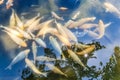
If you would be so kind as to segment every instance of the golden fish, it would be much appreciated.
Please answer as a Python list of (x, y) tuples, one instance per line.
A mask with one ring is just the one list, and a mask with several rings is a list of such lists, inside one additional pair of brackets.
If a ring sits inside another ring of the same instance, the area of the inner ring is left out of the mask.
[(82, 51), (76, 53), (79, 55), (83, 55), (91, 53), (95, 48), (95, 45), (92, 45), (87, 48), (82, 50)]
[(46, 77), (47, 75), (47, 73), (40, 72), (34, 64), (27, 58), (26, 57), (25, 61), (27, 65), (34, 73), (38, 75), (42, 75)]
[(57, 37), (63, 44), (67, 46), (71, 46), (71, 44), (69, 40), (65, 37), (59, 34), (54, 34), (56, 37), (57, 35)]
[(86, 69), (86, 67), (82, 62), (77, 55), (78, 54), (75, 54), (72, 50), (68, 49), (68, 53), (73, 60)]
[(49, 63), (44, 64), (55, 73), (63, 75), (67, 77), (67, 75), (60, 70), (60, 69), (53, 65)]
[(27, 47), (27, 43), (23, 40), (15, 35), (5, 30), (3, 31), (6, 32), (15, 43), (22, 47)]

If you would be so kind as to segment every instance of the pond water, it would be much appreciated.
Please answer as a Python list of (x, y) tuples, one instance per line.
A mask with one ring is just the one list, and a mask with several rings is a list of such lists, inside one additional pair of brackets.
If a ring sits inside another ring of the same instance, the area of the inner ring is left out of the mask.
[[(0, 25), (7, 26), (9, 25), (9, 20), (12, 13), (12, 9), (14, 9), (17, 14), (21, 19), (21, 20), (25, 21), (32, 18), (38, 14), (39, 12), (40, 14), (40, 16), (44, 16), (43, 22), (54, 18), (51, 15), (51, 11), (53, 11), (57, 13), (59, 15), (64, 18), (64, 21), (57, 21), (61, 23), (61, 24), (65, 24), (67, 21), (71, 20), (75, 21), (86, 17), (96, 17), (96, 18), (93, 23), (97, 23), (98, 25), (99, 20), (101, 20), (106, 24), (110, 22), (111, 23), (106, 29), (105, 27), (105, 32), (103, 37), (99, 39), (96, 39), (96, 38), (89, 35), (88, 33), (81, 29), (76, 28), (70, 29), (76, 36), (78, 40), (78, 41), (82, 42), (86, 44), (92, 43), (93, 40), (99, 42), (100, 42), (100, 44), (105, 46), (107, 48), (104, 48), (100, 50), (94, 52), (94, 56), (98, 57), (96, 58), (92, 58), (88, 60), (87, 65), (90, 66), (96, 66), (98, 69), (100, 66), (100, 62), (102, 62), (105, 67), (106, 65), (106, 63), (109, 62), (110, 57), (113, 55), (115, 46), (120, 46), (120, 35), (119, 37), (120, 31), (120, 13), (117, 15), (113, 12), (107, 12), (103, 3), (106, 2), (108, 2), (114, 5), (118, 10), (120, 12), (120, 2), (119, 0), (13, 0), (13, 6), (12, 6), (8, 9), (6, 9), (6, 4), (7, 0), (5, 0), (3, 4), (0, 4)], [(15, 56), (21, 51), (28, 48), (32, 49), (31, 48), (31, 40), (30, 42), (26, 42), (28, 43), (28, 47), (26, 48), (21, 47), (21, 48), (12, 41), (8, 35), (0, 29), (0, 80), (22, 80), (21, 75), (22, 77), (22, 70), (26, 68), (26, 64), (24, 60), (20, 61), (17, 63), (13, 65), (11, 70), (5, 70), (5, 69), (10, 63)], [(43, 55), (44, 53), (44, 49), (41, 47), (40, 47), (37, 55)], [(47, 45), (48, 48), (53, 49), (48, 39), (45, 39), (45, 41)], [(80, 13), (77, 17), (77, 19), (72, 19), (73, 15), (75, 15), (75, 14), (80, 11)], [(29, 58), (32, 59), (33, 59), (33, 55), (31, 50), (30, 52)], [(88, 80), (88, 77), (85, 77), (81, 79), (84, 80)], [(67, 9), (60, 9), (60, 7), (63, 7)], [(101, 79), (100, 75), (98, 78), (98, 80)], [(97, 80), (97, 79), (89, 79), (92, 80)]]

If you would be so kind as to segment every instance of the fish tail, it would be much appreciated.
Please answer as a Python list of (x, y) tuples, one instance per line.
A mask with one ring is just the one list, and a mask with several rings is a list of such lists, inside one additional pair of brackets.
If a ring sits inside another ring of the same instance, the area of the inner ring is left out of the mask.
[(5, 68), (5, 70), (9, 69), (10, 71), (12, 68), (12, 66), (10, 64), (9, 66)]
[(45, 77), (47, 77), (47, 73), (43, 73), (41, 74)]

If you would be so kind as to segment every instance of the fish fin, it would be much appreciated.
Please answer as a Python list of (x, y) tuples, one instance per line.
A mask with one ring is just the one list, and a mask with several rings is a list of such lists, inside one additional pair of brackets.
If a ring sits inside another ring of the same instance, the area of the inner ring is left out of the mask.
[(9, 66), (5, 68), (5, 70), (9, 69), (10, 71), (12, 68), (12, 66), (10, 64)]
[(105, 12), (109, 12), (109, 9), (106, 8)]

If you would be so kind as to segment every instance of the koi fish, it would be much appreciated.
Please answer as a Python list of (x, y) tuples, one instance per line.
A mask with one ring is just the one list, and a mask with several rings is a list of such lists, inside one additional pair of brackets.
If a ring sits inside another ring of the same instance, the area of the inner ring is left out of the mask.
[(25, 47), (27, 47), (27, 43), (23, 40), (15, 35), (9, 32), (4, 30), (4, 32), (6, 32), (14, 42), (20, 46)]
[(105, 26), (102, 20), (99, 20), (98, 26), (99, 24), (98, 32), (99, 30), (99, 36), (96, 38), (98, 39), (102, 38), (104, 36), (105, 32)]
[(72, 18), (73, 20), (78, 19), (76, 18), (80, 15), (80, 11), (79, 11), (75, 13)]
[(0, 5), (3, 4), (4, 0), (0, 0)]
[(95, 49), (95, 45), (91, 45), (91, 46), (87, 48), (82, 50), (81, 52), (77, 52), (78, 55), (84, 55), (90, 53)]
[(104, 2), (104, 7), (105, 5), (106, 12), (110, 12), (116, 15), (120, 18), (120, 10), (119, 10), (112, 4), (108, 2)]
[(25, 31), (17, 27), (16, 29), (22, 34), (24, 38), (28, 39), (32, 39), (32, 37)]
[(0, 28), (2, 28), (14, 35), (18, 36), (18, 37), (22, 38), (23, 36), (21, 33), (14, 29), (8, 27), (2, 26), (0, 26)]
[(39, 13), (38, 15), (26, 21), (24, 25), (25, 28), (29, 27), (40, 15)]
[(41, 28), (37, 34), (37, 37), (44, 33), (45, 30), (49, 27), (51, 27), (50, 24), (53, 20), (54, 19), (50, 20), (49, 20), (45, 22), (44, 22), (37, 26), (41, 27)]
[(87, 22), (90, 22), (95, 20), (97, 18), (95, 17), (89, 17), (87, 18), (83, 18), (79, 20), (77, 20), (77, 21), (72, 23), (68, 28), (73, 28), (78, 27)]
[(75, 54), (72, 50), (68, 49), (68, 53), (71, 57), (73, 60), (86, 69), (88, 69), (86, 67), (82, 62), (77, 55), (78, 54)]
[(56, 59), (55, 58), (51, 58), (46, 56), (37, 56), (36, 59), (38, 61), (48, 61), (46, 62), (51, 61), (56, 61)]
[(36, 20), (30, 25), (29, 26), (27, 29), (27, 31), (33, 32), (34, 31), (38, 29), (37, 25), (38, 27), (40, 20), (44, 17), (42, 17)]
[(32, 45), (32, 50), (34, 61), (34, 65), (36, 61), (37, 51), (37, 46), (35, 42), (33, 40)]
[(63, 11), (65, 11), (69, 8), (64, 7), (60, 7), (59, 9)]
[(33, 61), (31, 61), (27, 58), (25, 58), (25, 61), (27, 65), (34, 73), (38, 75), (42, 75), (46, 77), (47, 77), (47, 73), (40, 72), (32, 62)]
[(65, 37), (59, 34), (55, 34), (53, 35), (57, 36), (58, 39), (64, 44), (68, 46), (71, 46), (71, 44), (69, 40)]
[(68, 29), (69, 28), (63, 27), (64, 30), (66, 34), (70, 40), (76, 43), (78, 43), (77, 37), (73, 34), (75, 33), (71, 33), (73, 32)]
[(41, 39), (39, 38), (35, 38), (34, 40), (41, 46), (45, 48), (47, 47), (45, 42)]
[(6, 9), (9, 9), (12, 5), (13, 7), (13, 0), (8, 0), (6, 3)]
[(89, 23), (85, 23), (87, 24), (84, 24), (78, 27), (81, 29), (89, 29), (94, 27), (98, 27), (98, 24)]
[[(63, 30), (64, 25), (63, 27), (60, 23), (58, 23), (55, 21), (57, 28), (60, 34), (65, 37), (68, 38), (68, 37), (64, 29)], [(69, 35), (70, 35), (70, 34), (69, 33)]]
[(50, 36), (49, 39), (52, 46), (55, 51), (56, 51), (60, 54), (62, 54), (62, 51), (60, 46), (57, 40), (52, 36)]
[(63, 75), (67, 77), (67, 74), (63, 73), (60, 69), (53, 65), (49, 63), (44, 64), (55, 73)]
[(26, 50), (21, 51), (12, 61), (8, 66), (8, 67), (4, 69), (11, 69), (13, 67), (11, 66), (22, 60), (26, 57), (27, 57), (29, 52), (30, 52), (30, 49), (26, 49)]
[(61, 21), (65, 20), (63, 18), (58, 16), (55, 12), (52, 11), (51, 14), (53, 15), (51, 16), (59, 20), (63, 20)]

